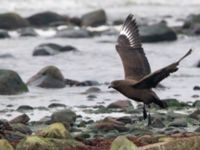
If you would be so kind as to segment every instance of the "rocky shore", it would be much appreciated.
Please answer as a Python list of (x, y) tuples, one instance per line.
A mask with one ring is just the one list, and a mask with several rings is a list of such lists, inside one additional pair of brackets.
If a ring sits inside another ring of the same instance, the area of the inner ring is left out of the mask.
[[(139, 103), (136, 107), (128, 100), (116, 100), (113, 102), (109, 102), (109, 98), (103, 97), (101, 102), (97, 102), (96, 105), (87, 106), (87, 102), (94, 101), (100, 95), (105, 93), (114, 94), (116, 91), (111, 91), (101, 90), (101, 86), (107, 86), (108, 82), (102, 82), (95, 80), (85, 80), (71, 79), (58, 67), (54, 65), (47, 65), (42, 67), (26, 81), (22, 79), (21, 74), (9, 69), (0, 69), (0, 95), (22, 95), (20, 98), (23, 100), (23, 94), (32, 93), (32, 87), (53, 91), (72, 87), (85, 88), (80, 92), (75, 94), (84, 95), (87, 99), (85, 105), (74, 106), (73, 109), (64, 103), (60, 103), (53, 99), (48, 106), (35, 107), (31, 105), (20, 104), (15, 110), (13, 104), (7, 104), (4, 110), (0, 110), (0, 112), (10, 112), (17, 111), (21, 114), (12, 119), (0, 119), (0, 150), (74, 150), (157, 150), (161, 149), (172, 150), (199, 150), (200, 136), (200, 106), (199, 93), (191, 96), (196, 99), (193, 103), (189, 98), (186, 102), (182, 102), (177, 98), (162, 99), (168, 103), (168, 109), (162, 110), (154, 105), (148, 110), (152, 115), (152, 122), (151, 126), (147, 126), (147, 121), (142, 118), (142, 107)], [(104, 36), (118, 36), (122, 20), (115, 20), (110, 22), (105, 11), (101, 9), (84, 14), (80, 17), (73, 17), (66, 15), (62, 15), (55, 12), (43, 12), (24, 18), (15, 13), (10, 13), (0, 14), (0, 39), (25, 38), (42, 38), (40, 31), (50, 30), (54, 31), (50, 38), (60, 38), (65, 40), (74, 39), (94, 38)], [(170, 27), (164, 19), (158, 22), (148, 23), (153, 21), (148, 18), (142, 18), (146, 21), (138, 21), (141, 36), (143, 43), (173, 42), (178, 41), (181, 36), (198, 36), (200, 32), (200, 15), (189, 15), (183, 22), (183, 26)], [(72, 53), (75, 55), (80, 55), (80, 46), (74, 45), (70, 43), (63, 45), (51, 41), (46, 43), (41, 43), (32, 48), (32, 52), (31, 57), (38, 60), (47, 58), (56, 57), (55, 61), (59, 60), (59, 55), (63, 55), (67, 53)], [(47, 110), (52, 113), (36, 121), (31, 121), (31, 112), (35, 110)], [(15, 59), (13, 55), (8, 53), (0, 55), (0, 59)], [(102, 44), (112, 43), (114, 48), (114, 42), (108, 38), (97, 41)], [(95, 120), (90, 116), (95, 115), (102, 116), (106, 114), (107, 117), (103, 117)], [(197, 82), (192, 91), (199, 92), (200, 88)], [(160, 86), (159, 89), (167, 91), (166, 86)], [(195, 68), (200, 67), (200, 62), (196, 62)], [(80, 115), (79, 111), (83, 112), (85, 116)], [(108, 106), (103, 102), (107, 100)], [(13, 32), (17, 34), (13, 37)], [(112, 114), (116, 114), (114, 118)]]

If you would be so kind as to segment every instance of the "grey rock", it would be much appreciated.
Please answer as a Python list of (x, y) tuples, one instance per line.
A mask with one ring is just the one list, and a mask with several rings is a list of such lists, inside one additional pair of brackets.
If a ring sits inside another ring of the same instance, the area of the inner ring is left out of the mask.
[(28, 27), (26, 28), (22, 28), (18, 30), (18, 32), (20, 35), (21, 36), (34, 36), (32, 37), (38, 36), (38, 35), (34, 29), (35, 28)]
[(20, 115), (16, 117), (9, 121), (9, 123), (16, 124), (16, 123), (20, 123), (24, 124), (28, 123), (28, 122), (30, 119), (28, 115), (24, 114)]
[(194, 86), (193, 90), (200, 90), (200, 86)]
[(83, 38), (90, 37), (90, 32), (84, 28), (74, 29), (76, 28), (69, 28), (65, 29), (57, 31), (56, 36), (56, 37), (69, 38)]
[(77, 49), (74, 47), (69, 45), (63, 46), (57, 45), (59, 44), (51, 43), (43, 43), (45, 44), (41, 44), (36, 47), (35, 48), (33, 52), (33, 56), (44, 56), (55, 55), (62, 52), (76, 51)]
[(172, 122), (168, 124), (170, 125), (167, 126), (176, 127), (187, 127), (188, 125), (186, 119), (182, 118), (180, 119), (176, 119)]
[(192, 105), (194, 107), (199, 108), (200, 106), (200, 100), (196, 100)]
[(64, 109), (53, 113), (51, 116), (51, 121), (52, 123), (56, 122), (60, 122), (66, 124), (64, 125), (69, 124), (71, 125), (74, 124), (74, 123), (76, 119), (76, 113), (71, 110), (67, 109)]
[(102, 9), (98, 10), (95, 11), (91, 12), (90, 12), (82, 16), (82, 26), (97, 26), (105, 24), (107, 20), (105, 11)]
[(101, 89), (97, 87), (90, 87), (90, 88), (86, 90), (85, 94), (96, 93), (102, 92), (101, 91)]
[(39, 27), (48, 26), (52, 24), (52, 23), (59, 22), (63, 22), (63, 24), (67, 24), (69, 19), (68, 18), (67, 16), (63, 16), (58, 14), (54, 12), (48, 11), (44, 12), (43, 12), (36, 14), (35, 14), (27, 18), (27, 19), (30, 23), (31, 25)]
[(107, 108), (116, 108), (125, 109), (129, 107), (133, 107), (132, 103), (128, 100), (119, 100), (117, 101), (112, 103), (107, 106)]
[(34, 108), (28, 105), (22, 105), (18, 107), (17, 110), (17, 111), (21, 112), (32, 111)]
[(26, 125), (19, 123), (15, 124), (10, 124), (10, 125), (14, 131), (17, 131), (23, 134), (30, 135), (32, 134), (32, 130)]
[(139, 31), (141, 36), (141, 40), (144, 42), (153, 42), (170, 41), (175, 41), (177, 38), (176, 33), (171, 29), (164, 23), (161, 23), (163, 22), (157, 24), (146, 26), (141, 26), (139, 29)]
[(0, 29), (9, 29), (9, 30), (21, 28), (26, 27), (30, 25), (28, 21), (17, 14), (15, 13), (2, 13), (4, 14), (0, 14)]
[(63, 88), (65, 87), (65, 83), (64, 78), (61, 72), (57, 67), (53, 66), (48, 66), (42, 69), (35, 75), (28, 80), (27, 84), (31, 86), (36, 86), (44, 88)]
[(64, 104), (56, 103), (52, 103), (47, 107), (50, 108), (62, 107), (66, 107), (66, 105)]
[(200, 110), (198, 109), (196, 110), (187, 117), (192, 118), (197, 120), (200, 120)]
[(16, 72), (11, 70), (7, 70), (1, 69), (0, 72), (0, 94), (3, 95), (8, 95), (19, 94), (24, 92), (28, 92), (28, 88), (27, 87), (20, 77)]
[(151, 126), (155, 128), (164, 128), (165, 126), (165, 125), (161, 119), (155, 118), (152, 122)]
[(0, 39), (9, 38), (10, 37), (7, 31), (5, 30), (1, 30), (0, 28)]

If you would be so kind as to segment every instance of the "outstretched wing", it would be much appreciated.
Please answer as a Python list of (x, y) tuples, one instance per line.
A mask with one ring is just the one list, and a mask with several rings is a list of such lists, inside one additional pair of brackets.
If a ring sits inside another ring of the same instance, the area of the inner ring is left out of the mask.
[(143, 50), (141, 42), (137, 25), (135, 20), (132, 14), (130, 14), (126, 19), (123, 25), (119, 36), (117, 42), (116, 48), (121, 58), (123, 65), (125, 74), (125, 78), (128, 79), (139, 80), (150, 73), (150, 66)]
[(137, 88), (143, 88), (141, 89), (148, 88), (152, 88), (157, 86), (159, 82), (166, 78), (167, 77), (172, 73), (177, 71), (178, 70), (178, 66), (181, 61), (186, 57), (191, 54), (192, 50), (190, 49), (183, 57), (176, 62), (169, 65), (148, 75), (142, 79), (132, 86), (132, 87)]

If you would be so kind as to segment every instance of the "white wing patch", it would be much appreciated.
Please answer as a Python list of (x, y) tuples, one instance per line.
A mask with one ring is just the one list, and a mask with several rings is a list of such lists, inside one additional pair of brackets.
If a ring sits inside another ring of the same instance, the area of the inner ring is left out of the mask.
[(133, 16), (134, 15), (129, 15), (125, 21), (120, 32), (120, 36), (121, 35), (127, 36), (126, 37), (129, 42), (131, 47), (136, 48), (141, 48), (141, 42), (138, 29), (135, 19)]

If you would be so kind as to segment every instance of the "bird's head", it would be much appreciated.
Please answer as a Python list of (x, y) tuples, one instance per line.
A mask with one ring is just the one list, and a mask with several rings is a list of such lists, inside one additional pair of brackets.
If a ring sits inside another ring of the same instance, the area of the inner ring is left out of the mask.
[(114, 80), (116, 81), (112, 81), (108, 87), (108, 88), (112, 88), (117, 89), (118, 88), (120, 84), (120, 80)]

